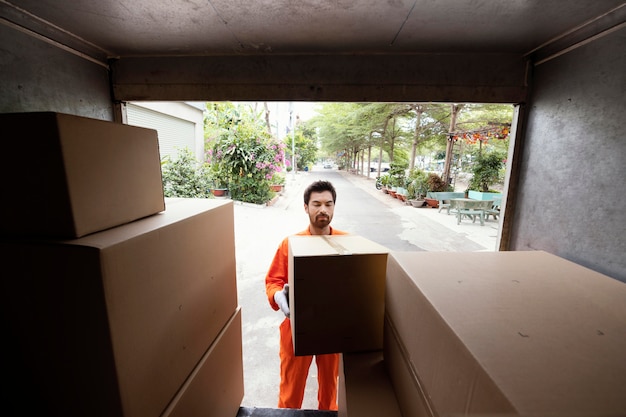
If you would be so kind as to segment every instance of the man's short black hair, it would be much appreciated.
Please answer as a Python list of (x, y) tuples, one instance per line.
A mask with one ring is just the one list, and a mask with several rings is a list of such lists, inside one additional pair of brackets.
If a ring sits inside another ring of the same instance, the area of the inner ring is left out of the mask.
[(319, 180), (314, 182), (307, 187), (304, 192), (304, 202), (307, 206), (310, 199), (311, 192), (317, 192), (330, 191), (333, 199), (333, 204), (336, 200), (336, 191), (333, 185), (328, 181)]

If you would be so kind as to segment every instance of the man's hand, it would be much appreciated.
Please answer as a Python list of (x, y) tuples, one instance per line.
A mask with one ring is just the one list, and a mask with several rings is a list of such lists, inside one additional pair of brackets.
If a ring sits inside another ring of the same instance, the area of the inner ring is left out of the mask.
[(290, 317), (289, 300), (289, 284), (285, 284), (282, 290), (275, 292), (274, 296), (274, 300), (286, 317), (288, 318)]

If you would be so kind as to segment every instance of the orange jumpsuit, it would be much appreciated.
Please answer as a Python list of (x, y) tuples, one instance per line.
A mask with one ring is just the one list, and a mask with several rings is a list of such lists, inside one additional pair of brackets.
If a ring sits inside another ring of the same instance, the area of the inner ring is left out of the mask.
[[(313, 356), (295, 356), (291, 333), (291, 324), (289, 318), (285, 318), (280, 327), (280, 345), (279, 354), (281, 362), (280, 369), (281, 376), (278, 407), (299, 409), (302, 405), (307, 377)], [(326, 354), (322, 355), (315, 355), (318, 372), (318, 409), (323, 410), (337, 410), (337, 387), (339, 354)], [(288, 282), (288, 237), (280, 243), (266, 276), (266, 293), (271, 307), (275, 310), (279, 310), (279, 306), (274, 301), (274, 292), (282, 290), (284, 285)], [(343, 235), (348, 233), (331, 228), (331, 235)], [(309, 228), (296, 235), (311, 235)]]

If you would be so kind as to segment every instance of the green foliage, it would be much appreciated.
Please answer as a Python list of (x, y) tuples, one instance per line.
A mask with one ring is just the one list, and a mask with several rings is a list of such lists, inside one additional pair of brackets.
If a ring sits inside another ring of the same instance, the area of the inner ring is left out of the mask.
[(421, 198), (425, 196), (428, 190), (428, 175), (423, 171), (419, 169), (415, 168), (409, 171), (406, 181), (406, 186), (408, 193), (408, 198), (410, 199)]
[(265, 180), (260, 180), (252, 174), (250, 173), (243, 176), (237, 177), (235, 181), (231, 182), (229, 187), (231, 198), (241, 201), (257, 204), (263, 204), (270, 200), (274, 194), (272, 193), (269, 181)]
[(500, 172), (505, 164), (505, 157), (503, 153), (495, 151), (481, 155), (478, 157), (472, 168), (473, 176), (469, 183), (468, 188), (470, 190), (485, 192), (489, 192), (489, 186), (496, 183), (500, 180)]
[(220, 186), (225, 186), (229, 189), (231, 198), (241, 201), (259, 204), (269, 201), (273, 195), (270, 186), (275, 174), (281, 172), (285, 162), (284, 153), (285, 145), (272, 138), (263, 123), (261, 114), (256, 115), (248, 108), (241, 106), (237, 107), (230, 104), (226, 105), (213, 107), (218, 113), (212, 117), (213, 122), (206, 125), (211, 133), (208, 145), (207, 160), (210, 165), (213, 176)]
[(406, 163), (392, 163), (388, 172), (390, 178), (391, 186), (398, 187), (405, 187), (406, 183), (406, 170), (408, 166)]
[[(305, 131), (298, 129), (293, 136), (291, 135), (286, 136), (284, 140), (285, 152), (291, 154), (292, 147), (295, 143), (296, 166), (300, 170), (304, 169), (304, 167), (313, 165), (317, 157), (317, 152), (318, 150), (313, 139), (305, 135)], [(291, 166), (290, 159), (286, 159), (286, 164)], [(292, 145), (292, 139), (294, 142)]]
[(444, 192), (449, 190), (449, 185), (438, 175), (434, 173), (429, 173), (427, 180), (428, 187), (428, 191), (433, 192)]
[(178, 149), (178, 155), (174, 160), (168, 156), (164, 157), (161, 162), (164, 193), (165, 197), (204, 198), (212, 198), (210, 190), (211, 186), (211, 178), (209, 168), (207, 164), (198, 164), (191, 150), (186, 148), (182, 149)]

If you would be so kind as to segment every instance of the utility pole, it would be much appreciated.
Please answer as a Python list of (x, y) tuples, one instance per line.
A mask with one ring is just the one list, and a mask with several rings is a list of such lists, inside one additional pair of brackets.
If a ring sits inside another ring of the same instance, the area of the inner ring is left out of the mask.
[(293, 102), (290, 102), (289, 107), (289, 122), (291, 131), (292, 141), (292, 168), (293, 178), (295, 179), (296, 174), (296, 170), (295, 145), (295, 130), (293, 112)]

